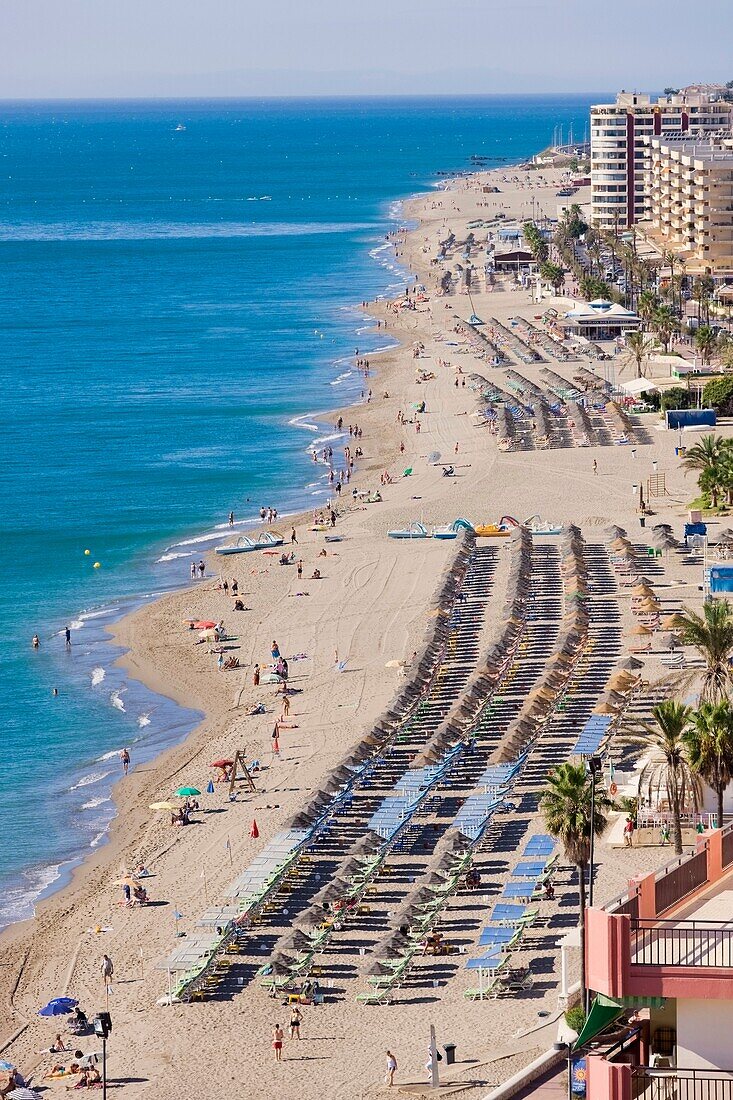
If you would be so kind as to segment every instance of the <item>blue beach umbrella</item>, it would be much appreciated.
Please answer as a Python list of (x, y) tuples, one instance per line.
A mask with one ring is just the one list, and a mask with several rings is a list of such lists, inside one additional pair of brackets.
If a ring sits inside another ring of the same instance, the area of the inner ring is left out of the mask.
[(43, 1008), (39, 1010), (39, 1016), (49, 1017), (68, 1014), (78, 1005), (78, 1001), (72, 998), (66, 997), (61, 997), (50, 1000)]
[(9, 1073), (14, 1071), (16, 1068), (14, 1065), (6, 1061), (0, 1061), (0, 1072), (5, 1072)]
[(213, 794), (215, 791), (214, 784), (211, 778), (208, 782), (206, 790), (208, 794)]

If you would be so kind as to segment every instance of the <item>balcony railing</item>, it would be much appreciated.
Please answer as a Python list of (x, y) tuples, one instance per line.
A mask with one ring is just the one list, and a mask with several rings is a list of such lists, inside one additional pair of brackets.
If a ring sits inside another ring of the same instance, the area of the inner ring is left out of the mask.
[(733, 925), (728, 922), (700, 921), (665, 921), (631, 918), (632, 941), (631, 952), (631, 966), (695, 967), (700, 968), (733, 968)]
[(632, 1084), (632, 1097), (636, 1100), (733, 1100), (733, 1071), (694, 1069), (656, 1069), (648, 1067), (637, 1066), (631, 1068)]

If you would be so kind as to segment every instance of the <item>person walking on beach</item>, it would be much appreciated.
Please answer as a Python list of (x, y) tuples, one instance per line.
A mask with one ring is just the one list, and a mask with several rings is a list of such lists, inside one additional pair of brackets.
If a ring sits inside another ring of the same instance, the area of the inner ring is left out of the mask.
[(272, 1044), (275, 1054), (275, 1058), (277, 1062), (282, 1062), (282, 1050), (284, 1035), (284, 1033), (279, 1023), (274, 1026)]
[(238, 596), (238, 583), (237, 579), (233, 579), (231, 583), (231, 592), (233, 596)]
[(200, 559), (198, 567), (199, 573), (200, 578), (203, 579), (205, 572), (205, 564), (203, 560), (204, 559)]
[(278, 644), (276, 640), (273, 640), (271, 648), (271, 656), (274, 664), (280, 657), (280, 652)]
[(302, 559), (298, 561), (297, 568), (297, 575), (299, 580), (303, 579), (302, 578), (303, 572), (303, 564)]
[(110, 957), (104, 953), (101, 965), (101, 973), (107, 992), (112, 983), (114, 972), (114, 966)]
[(65, 643), (67, 648), (71, 648), (71, 632), (68, 626), (65, 629)]
[(127, 776), (131, 759), (129, 750), (126, 746), (119, 754), (120, 758), (123, 768), (123, 774)]
[(388, 1049), (386, 1052), (387, 1059), (386, 1063), (385, 1084), (391, 1088), (394, 1084), (394, 1077), (398, 1067), (395, 1055)]
[(291, 544), (296, 545), (298, 542), (295, 529), (293, 526), (291, 533)]
[(289, 1025), (289, 1036), (291, 1040), (295, 1039), (300, 1040), (300, 1026), (303, 1016), (297, 1004), (292, 1007)]
[(230, 528), (234, 526), (234, 512), (230, 511), (228, 519), (229, 524)]
[(594, 476), (597, 476), (598, 470), (598, 466), (597, 461), (595, 458), (592, 465), (593, 473)]
[(195, 561), (191, 561), (190, 571), (191, 579), (195, 580), (197, 575), (197, 567)]
[(259, 664), (255, 664), (253, 671), (253, 686), (257, 687), (260, 683), (260, 668)]

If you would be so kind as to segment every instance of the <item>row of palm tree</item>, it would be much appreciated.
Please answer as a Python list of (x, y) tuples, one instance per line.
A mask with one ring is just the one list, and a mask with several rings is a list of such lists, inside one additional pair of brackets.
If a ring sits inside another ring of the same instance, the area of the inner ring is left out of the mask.
[[(677, 677), (680, 689), (699, 688), (700, 705), (696, 710), (670, 697), (653, 708), (651, 722), (639, 723), (623, 732), (623, 741), (640, 756), (649, 755), (640, 775), (640, 793), (657, 802), (665, 796), (672, 816), (671, 838), (676, 854), (682, 854), (682, 816), (686, 810), (699, 810), (704, 782), (716, 793), (718, 825), (722, 825), (724, 795), (733, 777), (733, 705), (729, 697), (733, 691), (733, 609), (727, 601), (706, 602), (701, 615), (689, 609), (676, 617), (675, 628), (682, 642), (695, 648), (702, 659), (702, 667)], [(539, 804), (549, 832), (563, 845), (565, 858), (577, 868), (579, 883), (579, 920), (581, 955), (581, 989), (585, 989), (585, 945), (586, 869), (589, 863), (592, 831), (600, 838), (608, 824), (607, 812), (613, 805), (603, 789), (594, 788), (586, 763), (566, 762), (551, 771)]]
[(733, 440), (710, 434), (701, 437), (698, 443), (687, 449), (682, 464), (686, 471), (697, 472), (700, 491), (710, 500), (711, 507), (716, 508), (722, 495), (728, 503), (733, 503)]

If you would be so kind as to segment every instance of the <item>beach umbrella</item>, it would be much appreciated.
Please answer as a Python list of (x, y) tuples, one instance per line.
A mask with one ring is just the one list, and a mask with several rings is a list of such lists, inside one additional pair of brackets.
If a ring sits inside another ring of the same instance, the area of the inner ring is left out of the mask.
[(311, 944), (311, 938), (298, 928), (294, 928), (279, 941), (279, 946), (281, 950), (291, 950), (302, 951), (308, 949)]
[(633, 671), (641, 669), (644, 667), (643, 662), (635, 658), (630, 656), (620, 663), (619, 668), (626, 670)]
[(0, 1072), (5, 1072), (10, 1073), (16, 1070), (16, 1066), (6, 1061), (0, 1060)]
[(617, 713), (617, 708), (606, 702), (602, 702), (593, 709), (593, 714), (614, 715)]
[(217, 622), (206, 620), (186, 620), (187, 622), (192, 623), (192, 628), (198, 630), (203, 630), (212, 629), (217, 626)]
[(207, 794), (213, 794), (215, 791), (213, 780), (209, 779), (206, 789)]
[(43, 1008), (38, 1011), (40, 1016), (48, 1017), (68, 1014), (72, 1012), (79, 1002), (73, 998), (65, 997), (61, 997), (50, 1000)]
[(232, 766), (235, 762), (231, 759), (221, 759), (211, 763), (211, 767), (222, 769)]
[(634, 626), (628, 633), (632, 635), (639, 636), (647, 636), (653, 634), (652, 628), (640, 623)]
[(178, 809), (177, 806), (169, 802), (155, 802), (157, 803), (150, 804), (149, 808), (160, 811), (174, 811)]
[(179, 797), (188, 797), (197, 796), (201, 794), (200, 790), (194, 787), (179, 787), (175, 793)]
[(257, 839), (260, 835), (256, 819), (253, 818), (252, 823), (250, 829), (249, 835), (251, 839)]

